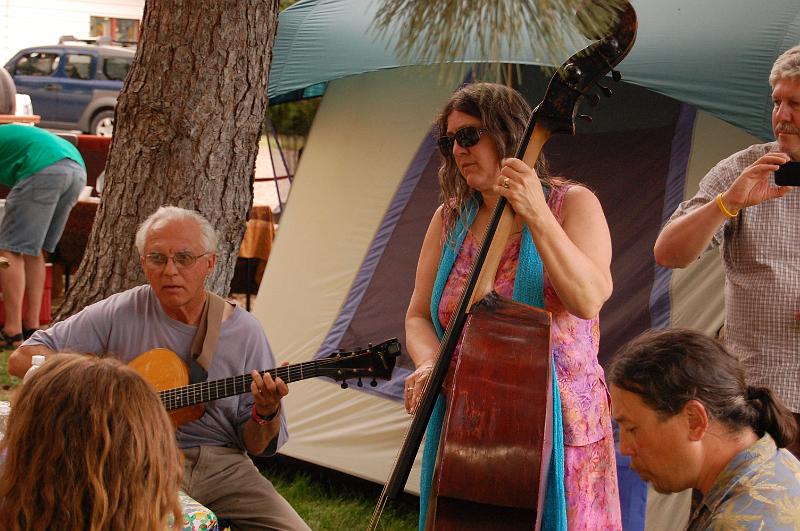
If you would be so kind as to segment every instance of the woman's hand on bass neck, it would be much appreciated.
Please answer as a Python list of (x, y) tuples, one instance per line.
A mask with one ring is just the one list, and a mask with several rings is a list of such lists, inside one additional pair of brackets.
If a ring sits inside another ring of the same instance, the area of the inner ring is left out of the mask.
[(506, 199), (516, 214), (527, 225), (535, 224), (544, 214), (549, 216), (550, 212), (539, 177), (536, 172), (523, 161), (515, 158), (507, 158), (502, 161), (502, 166), (493, 190)]

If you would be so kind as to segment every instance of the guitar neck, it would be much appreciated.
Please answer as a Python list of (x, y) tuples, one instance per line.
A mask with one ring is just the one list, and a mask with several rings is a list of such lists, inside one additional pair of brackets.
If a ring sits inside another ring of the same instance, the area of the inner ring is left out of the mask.
[[(164, 405), (168, 411), (196, 405), (206, 402), (250, 392), (252, 380), (251, 374), (246, 374), (213, 381), (191, 384), (187, 386), (160, 391), (159, 395)], [(280, 377), (284, 382), (288, 383), (323, 375), (319, 369), (325, 360), (315, 360), (272, 369), (261, 372), (262, 375), (268, 374), (273, 378)]]

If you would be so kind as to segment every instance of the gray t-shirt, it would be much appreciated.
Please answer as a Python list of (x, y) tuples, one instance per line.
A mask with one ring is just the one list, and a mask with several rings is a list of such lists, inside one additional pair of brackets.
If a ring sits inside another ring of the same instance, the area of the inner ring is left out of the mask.
[[(24, 345), (43, 345), (54, 351), (83, 352), (101, 355), (107, 353), (127, 363), (146, 351), (156, 348), (166, 348), (176, 353), (183, 361), (188, 363), (190, 347), (197, 328), (180, 322), (167, 316), (149, 285), (144, 285), (111, 296), (86, 308), (73, 316), (33, 335)], [(222, 323), (218, 345), (208, 372), (209, 381), (248, 374), (254, 369), (261, 371), (275, 367), (275, 360), (260, 324), (252, 315), (237, 306), (232, 315)], [(201, 446), (230, 446), (245, 450), (242, 434), (244, 424), (250, 417), (254, 399), (248, 389), (246, 393), (206, 403), (206, 411), (202, 417), (179, 428), (177, 434), (178, 445), (182, 448)], [(261, 455), (272, 455), (288, 438), (285, 417), (281, 411), (281, 426), (279, 434)]]

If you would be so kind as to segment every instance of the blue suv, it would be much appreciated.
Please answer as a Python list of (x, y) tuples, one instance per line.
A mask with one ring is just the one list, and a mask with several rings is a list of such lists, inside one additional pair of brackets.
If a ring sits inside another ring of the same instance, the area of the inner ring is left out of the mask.
[(57, 45), (26, 48), (19, 52), (4, 66), (13, 77), (18, 93), (29, 95), (32, 101), (34, 112), (41, 116), (41, 127), (61, 129), (78, 129), (85, 133), (109, 136), (113, 133), (114, 110), (117, 97), (134, 56), (135, 49), (118, 46), (71, 42)]

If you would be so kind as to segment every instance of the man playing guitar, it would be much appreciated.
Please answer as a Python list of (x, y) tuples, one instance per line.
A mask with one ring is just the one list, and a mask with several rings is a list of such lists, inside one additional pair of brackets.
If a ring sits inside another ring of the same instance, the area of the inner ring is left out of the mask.
[[(219, 340), (207, 368), (208, 381), (250, 372), (252, 377), (251, 392), (209, 402), (202, 417), (177, 428), (177, 440), (185, 456), (183, 490), (237, 528), (294, 530), (309, 528), (289, 504), (260, 473), (247, 455), (272, 455), (288, 439), (286, 421), (279, 402), (289, 391), (284, 381), (258, 372), (275, 366), (275, 360), (259, 322), (240, 307), (225, 302), (219, 329)], [(191, 353), (198, 327), (204, 319), (205, 306), (212, 296), (205, 290), (205, 281), (216, 265), (217, 235), (207, 220), (195, 212), (172, 206), (162, 207), (144, 221), (136, 233), (136, 245), (148, 284), (130, 289), (89, 306), (77, 314), (35, 334), (12, 354), (9, 360), (9, 373), (22, 376), (30, 366), (32, 355), (65, 351), (110, 354), (128, 363), (147, 351), (158, 348), (168, 349), (177, 354), (189, 366), (196, 364)]]

